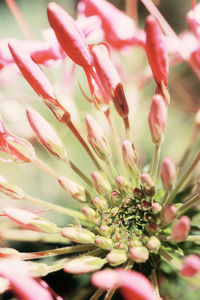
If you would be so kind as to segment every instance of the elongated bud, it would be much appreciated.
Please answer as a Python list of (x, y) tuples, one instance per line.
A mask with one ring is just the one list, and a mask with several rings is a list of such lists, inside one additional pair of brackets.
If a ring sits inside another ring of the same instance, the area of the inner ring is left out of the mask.
[(143, 247), (135, 247), (130, 249), (130, 256), (134, 262), (138, 263), (142, 263), (148, 260), (149, 256), (149, 252), (147, 248), (142, 246)]
[(44, 219), (33, 213), (29, 211), (22, 209), (11, 207), (7, 207), (3, 209), (3, 212), (7, 217), (26, 229), (47, 233), (54, 233), (58, 232), (58, 229), (56, 225), (48, 220)]
[(81, 202), (86, 202), (87, 200), (87, 193), (84, 187), (72, 180), (66, 177), (64, 177), (60, 176), (59, 178), (58, 176), (58, 181), (64, 190), (73, 198)]
[(27, 117), (30, 124), (33, 130), (39, 139), (40, 141), (47, 149), (50, 152), (57, 158), (68, 162), (68, 158), (67, 153), (60, 139), (52, 127), (37, 111), (30, 107), (27, 111)]
[(129, 109), (126, 98), (123, 87), (124, 86), (120, 83), (119, 83), (114, 90), (113, 97), (113, 101), (116, 109), (119, 115), (123, 118), (127, 117), (129, 113)]
[(109, 146), (105, 136), (101, 128), (97, 123), (94, 118), (90, 115), (86, 115), (85, 119), (86, 123), (87, 131), (88, 135), (88, 139), (93, 148), (96, 153), (101, 159), (106, 161), (110, 160), (111, 156), (111, 154)]
[(149, 174), (145, 173), (143, 173), (140, 178), (141, 178), (141, 183), (143, 187), (146, 194), (146, 195), (151, 196), (153, 196), (154, 195), (156, 191), (155, 186)]
[(166, 225), (171, 223), (174, 219), (176, 217), (176, 213), (177, 209), (174, 205), (169, 205), (163, 210), (162, 217), (162, 218), (164, 222)]
[(135, 150), (131, 141), (127, 140), (124, 140), (122, 144), (122, 149), (123, 159), (125, 164), (128, 168), (130, 170), (135, 174), (137, 173), (137, 156)]
[(164, 135), (165, 127), (166, 129), (167, 117), (167, 109), (163, 98), (161, 95), (155, 94), (152, 100), (152, 101), (149, 114), (149, 125), (151, 133), (153, 143), (156, 144), (157, 144), (161, 143)]
[(86, 255), (81, 257), (72, 259), (67, 262), (64, 267), (64, 271), (68, 273), (77, 274), (83, 274), (93, 272), (99, 270), (104, 265), (105, 261), (105, 260), (98, 257), (88, 256), (90, 255)]
[(52, 2), (48, 4), (47, 11), (49, 22), (54, 31), (59, 42), (63, 49), (70, 58), (77, 64), (85, 68), (92, 65), (92, 57), (89, 50), (86, 40), (82, 32), (80, 31), (75, 22), (67, 12), (61, 7), (57, 3)]
[(99, 173), (97, 172), (92, 172), (92, 177), (95, 188), (99, 194), (104, 195), (110, 194), (112, 190), (112, 188), (110, 184), (106, 178)]
[(24, 197), (24, 193), (22, 189), (17, 186), (13, 184), (8, 182), (1, 174), (0, 176), (0, 192), (1, 192), (14, 199), (20, 199)]
[(165, 158), (162, 163), (161, 166), (161, 175), (162, 183), (164, 188), (167, 192), (172, 190), (173, 187), (176, 181), (176, 169), (174, 164), (170, 158)]
[(117, 176), (116, 181), (117, 186), (120, 191), (125, 191), (129, 190), (130, 187), (128, 181), (122, 176)]
[(111, 266), (117, 266), (127, 261), (127, 256), (126, 251), (118, 249), (112, 249), (112, 251), (111, 252), (107, 254), (106, 258)]
[(84, 208), (83, 206), (81, 210), (82, 212), (85, 216), (88, 221), (94, 224), (98, 225), (100, 221), (100, 217), (99, 216), (94, 209), (93, 209), (89, 207), (85, 206)]
[(149, 63), (155, 80), (159, 87), (160, 88), (162, 88), (162, 81), (167, 89), (168, 87), (168, 56), (166, 46), (164, 42), (163, 35), (161, 31), (160, 27), (155, 17), (151, 15), (149, 15), (146, 20), (145, 28), (146, 34), (146, 50)]
[(68, 227), (62, 228), (61, 233), (63, 236), (77, 243), (86, 244), (94, 243), (95, 239), (95, 235), (93, 233), (86, 229), (80, 228), (76, 226), (74, 227)]
[(29, 274), (34, 277), (42, 277), (47, 275), (49, 270), (49, 268), (47, 264), (43, 263), (28, 261), (27, 264)]
[(103, 249), (108, 250), (112, 249), (113, 245), (113, 243), (112, 239), (109, 238), (104, 236), (97, 236), (95, 242), (97, 246)]
[(173, 225), (171, 235), (171, 240), (174, 242), (180, 242), (184, 240), (186, 238), (190, 231), (190, 219), (186, 216), (182, 216), (178, 221), (177, 223)]
[(105, 225), (101, 225), (99, 228), (99, 232), (102, 236), (109, 237), (110, 237), (111, 230), (109, 226)]
[(194, 276), (200, 272), (200, 257), (196, 255), (190, 254), (192, 255), (189, 255), (184, 259), (182, 268), (180, 272), (181, 274), (182, 275), (186, 277), (192, 277)]
[(161, 244), (157, 237), (153, 236), (151, 236), (148, 241), (147, 244), (148, 249), (153, 252), (157, 252), (159, 249), (161, 245)]
[(96, 197), (93, 199), (93, 203), (97, 209), (103, 212), (104, 211), (107, 209), (108, 209), (108, 204), (105, 198), (101, 197)]
[(0, 248), (0, 258), (6, 258), (20, 260), (20, 252), (12, 248)]

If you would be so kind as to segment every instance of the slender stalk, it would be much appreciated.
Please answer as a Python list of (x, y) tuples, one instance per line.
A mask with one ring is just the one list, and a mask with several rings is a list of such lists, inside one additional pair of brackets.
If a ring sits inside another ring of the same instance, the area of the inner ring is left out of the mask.
[(110, 169), (114, 178), (116, 178), (117, 174), (117, 172), (111, 160), (110, 160), (108, 161), (107, 162), (108, 166)]
[(93, 154), (89, 147), (77, 129), (71, 121), (70, 121), (64, 116), (62, 120), (62, 122), (68, 126), (68, 127), (78, 140), (84, 148), (96, 166), (99, 170), (103, 170), (102, 169), (100, 165)]
[(73, 171), (77, 173), (89, 186), (93, 187), (93, 183), (92, 182), (79, 168), (75, 165), (74, 164), (70, 159), (69, 161), (70, 167), (71, 167)]
[(160, 144), (155, 144), (154, 156), (153, 159), (152, 163), (151, 172), (152, 181), (155, 183), (156, 183), (157, 177), (158, 163), (159, 165), (160, 152), (161, 144), (159, 143)]
[(130, 127), (130, 125), (128, 116), (124, 118), (123, 118), (125, 129), (126, 134), (126, 138), (127, 140), (131, 140)]
[(37, 259), (41, 258), (54, 256), (58, 255), (76, 253), (83, 252), (96, 248), (96, 246), (91, 244), (87, 244), (89, 245), (84, 245), (70, 246), (59, 248), (48, 250), (37, 252), (25, 253), (21, 253), (20, 255), (20, 259), (25, 260), (33, 259)]
[(179, 270), (180, 269), (182, 264), (181, 261), (174, 257), (166, 251), (161, 248), (159, 251), (159, 254), (173, 266), (177, 269)]
[(194, 169), (197, 165), (200, 159), (200, 151), (196, 156), (191, 165), (190, 166), (182, 176), (179, 180), (175, 188), (168, 199), (166, 204), (172, 203), (170, 202), (174, 199), (178, 192), (184, 184), (185, 182), (191, 174)]
[(126, 3), (126, 14), (134, 20), (136, 25), (137, 25), (138, 19), (138, 0), (126, 0), (125, 5)]
[(164, 208), (166, 204), (170, 193), (170, 191), (165, 191), (164, 197), (163, 198), (160, 203), (162, 205), (163, 205)]
[(190, 209), (194, 206), (200, 202), (200, 195), (198, 194), (197, 194), (187, 201), (178, 209), (176, 214), (178, 215), (176, 216), (179, 216), (186, 212), (186, 211)]
[(104, 298), (104, 300), (110, 300), (114, 294), (116, 290), (117, 289), (109, 289)]
[(194, 242), (200, 242), (200, 235), (197, 235), (195, 236), (190, 235), (186, 237), (185, 241)]
[(159, 289), (156, 273), (154, 268), (151, 273), (151, 280), (154, 287), (156, 300), (161, 300), (160, 293), (159, 294)]
[(55, 178), (58, 178), (59, 175), (50, 167), (45, 163), (37, 157), (36, 157), (34, 161), (33, 162), (34, 164), (46, 173), (51, 176)]
[(61, 259), (56, 261), (56, 262), (49, 266), (48, 267), (48, 274), (54, 272), (58, 271), (64, 268), (64, 267), (66, 263), (69, 259), (67, 258), (63, 259)]
[(91, 296), (89, 300), (98, 300), (100, 296), (104, 293), (104, 290), (99, 288), (100, 289), (97, 289), (95, 293)]
[(50, 203), (39, 199), (25, 194), (23, 198), (23, 200), (24, 200), (31, 203), (47, 208), (54, 210), (58, 212), (72, 217), (77, 219), (77, 218), (83, 221), (87, 221), (86, 220), (85, 216), (81, 213), (77, 211), (60, 206), (53, 203)]

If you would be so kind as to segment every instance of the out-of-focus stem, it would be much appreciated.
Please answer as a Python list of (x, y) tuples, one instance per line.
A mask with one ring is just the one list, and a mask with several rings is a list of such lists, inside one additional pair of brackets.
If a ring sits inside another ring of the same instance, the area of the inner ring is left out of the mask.
[(190, 235), (186, 237), (185, 241), (194, 242), (200, 242), (200, 235), (195, 235), (197, 236), (193, 235), (195, 236)]
[(178, 215), (176, 216), (179, 216), (186, 212), (186, 211), (190, 209), (194, 206), (200, 202), (200, 197), (199, 193), (186, 202), (178, 209), (176, 214)]
[(75, 165), (73, 163), (70, 159), (69, 161), (70, 167), (71, 167), (73, 171), (77, 173), (89, 186), (93, 187), (92, 181)]
[(116, 290), (117, 289), (109, 289), (108, 292), (107, 291), (105, 298), (104, 296), (104, 300), (110, 300), (114, 294)]
[(58, 175), (54, 170), (41, 160), (40, 160), (37, 156), (33, 162), (34, 164), (46, 173), (51, 176), (55, 178), (59, 177), (58, 176)]
[(176, 186), (168, 199), (166, 203), (167, 204), (172, 203), (170, 202), (174, 199), (178, 192), (184, 184), (185, 182), (191, 174), (192, 172), (195, 168), (199, 162), (200, 158), (200, 151), (196, 156), (192, 163), (188, 169), (186, 171), (179, 180)]
[(123, 118), (125, 129), (126, 134), (126, 138), (127, 140), (131, 140), (130, 129), (130, 125), (128, 116), (124, 118)]
[(153, 269), (151, 273), (151, 280), (154, 287), (156, 300), (161, 300), (160, 293), (159, 294), (159, 289), (158, 282), (155, 269)]
[(117, 174), (117, 172), (111, 160), (110, 160), (106, 163), (108, 163), (108, 166), (110, 169), (114, 178), (116, 178)]
[(104, 293), (104, 290), (99, 288), (100, 289), (97, 289), (95, 293), (91, 296), (89, 300), (98, 300), (100, 296)]
[(138, 19), (138, 0), (126, 0), (126, 14), (134, 20), (136, 25), (137, 25)]
[(154, 155), (152, 163), (151, 172), (151, 176), (154, 183), (156, 183), (157, 177), (158, 163), (159, 165), (160, 151), (161, 143), (157, 144), (155, 144)]
[(163, 198), (160, 203), (161, 205), (165, 206), (167, 202), (168, 196), (169, 198), (170, 191), (165, 191), (164, 197)]

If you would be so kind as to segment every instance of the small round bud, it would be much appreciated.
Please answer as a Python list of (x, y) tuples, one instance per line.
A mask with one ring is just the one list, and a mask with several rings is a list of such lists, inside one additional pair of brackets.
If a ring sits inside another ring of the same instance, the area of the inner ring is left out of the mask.
[(174, 242), (182, 242), (187, 236), (190, 230), (190, 219), (186, 216), (182, 216), (178, 221), (178, 222), (173, 225), (171, 235), (171, 240)]
[(130, 256), (134, 262), (138, 263), (142, 263), (147, 261), (149, 257), (149, 252), (147, 248), (142, 246), (140, 247), (135, 247), (130, 249)]
[(106, 258), (111, 266), (117, 266), (125, 262), (126, 262), (127, 258), (127, 256), (126, 251), (118, 249), (112, 249), (112, 251), (111, 252), (107, 254)]
[(77, 274), (83, 274), (93, 272), (99, 270), (103, 266), (105, 262), (104, 259), (98, 258), (100, 257), (95, 257), (87, 255), (81, 257), (72, 259), (67, 262), (64, 267), (64, 271), (68, 273)]
[(199, 273), (200, 269), (200, 257), (196, 255), (190, 254), (192, 255), (189, 255), (184, 259), (183, 264), (181, 271), (181, 275), (188, 277), (192, 277)]
[(162, 183), (164, 188), (167, 192), (172, 190), (171, 189), (173, 188), (174, 184), (176, 181), (176, 169), (174, 164), (170, 158), (165, 158), (162, 163), (161, 166), (161, 175)]
[(161, 244), (157, 237), (153, 236), (151, 237), (150, 237), (147, 243), (147, 246), (149, 250), (153, 252), (157, 252), (159, 249), (161, 245)]
[(113, 243), (112, 239), (102, 236), (97, 236), (96, 240), (95, 241), (97, 246), (103, 249), (108, 250), (112, 249), (113, 245)]

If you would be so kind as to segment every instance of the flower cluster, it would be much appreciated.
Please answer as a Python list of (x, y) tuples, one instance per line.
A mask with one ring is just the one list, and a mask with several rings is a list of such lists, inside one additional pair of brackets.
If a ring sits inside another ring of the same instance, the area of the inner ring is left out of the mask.
[[(2, 207), (2, 215), (21, 227), (21, 240), (25, 232), (37, 232), (39, 239), (61, 243), (71, 243), (71, 245), (45, 251), (24, 253), (12, 248), (0, 247), (0, 285), (3, 292), (10, 289), (21, 299), (60, 299), (40, 277), (61, 269), (70, 274), (82, 274), (95, 272), (91, 278), (92, 284), (98, 288), (90, 299), (99, 299), (106, 290), (105, 300), (111, 299), (118, 287), (125, 299), (151, 300), (160, 299), (157, 275), (160, 262), (164, 261), (173, 266), (180, 276), (192, 277), (200, 273), (200, 257), (194, 253), (187, 256), (189, 246), (191, 253), (194, 244), (199, 242), (200, 236), (194, 231), (187, 211), (195, 208), (200, 199), (198, 178), (191, 180), (187, 186), (189, 193), (185, 193), (185, 185), (197, 169), (200, 158), (199, 151), (185, 169), (181, 167), (188, 160), (188, 156), (200, 129), (199, 111), (195, 120), (195, 133), (180, 161), (176, 166), (170, 158), (165, 158), (160, 162), (160, 154), (167, 124), (168, 107), (170, 103), (170, 94), (168, 86), (169, 65), (176, 61), (186, 61), (198, 75), (199, 48), (186, 54), (183, 41), (168, 28), (151, 1), (142, 1), (151, 13), (146, 19), (144, 31), (138, 28), (132, 19), (105, 0), (81, 0), (78, 5), (78, 20), (74, 20), (62, 7), (52, 2), (48, 4), (47, 11), (50, 28), (45, 31), (45, 42), (31, 41), (8, 40), (0, 42), (0, 66), (2, 70), (15, 63), (22, 75), (43, 102), (51, 111), (58, 122), (67, 127), (80, 143), (93, 163), (94, 169), (90, 178), (70, 160), (63, 142), (45, 118), (30, 106), (26, 112), (29, 124), (42, 145), (57, 159), (68, 165), (85, 183), (85, 186), (67, 177), (59, 175), (39, 158), (30, 142), (15, 136), (8, 131), (0, 118), (0, 151), (4, 153), (1, 162), (33, 163), (55, 179), (69, 196), (80, 202), (80, 210), (71, 209), (33, 197), (1, 175), (0, 180), (0, 191), (11, 199), (22, 200), (74, 218), (74, 223), (61, 228), (56, 223), (26, 209), (7, 206)], [(144, 167), (135, 145), (125, 86), (121, 78), (123, 71), (114, 63), (113, 53), (137, 46), (145, 51), (156, 86), (150, 106), (148, 119), (151, 138), (155, 150), (152, 161)], [(85, 120), (88, 142), (78, 128), (71, 113), (63, 101), (56, 94), (52, 85), (39, 65), (53, 65), (58, 62), (64, 63), (65, 59), (73, 61), (73, 66), (70, 76), (73, 77), (75, 64), (84, 70), (91, 95), (88, 96), (80, 84), (80, 88), (83, 95), (106, 121), (111, 135), (110, 141), (93, 115), (87, 113)], [(198, 5), (188, 13), (187, 18), (196, 40), (199, 39)], [(51, 263), (31, 261), (40, 258), (53, 257), (64, 255)], [(113, 117), (115, 113), (123, 125), (116, 129)], [(86, 38), (91, 35), (100, 41), (89, 45)], [(171, 40), (176, 41), (177, 48), (171, 52), (169, 44)], [(1, 231), (2, 240), (6, 240), (6, 234)], [(16, 273), (11, 272), (14, 267)], [(120, 135), (124, 135), (122, 141)]]

